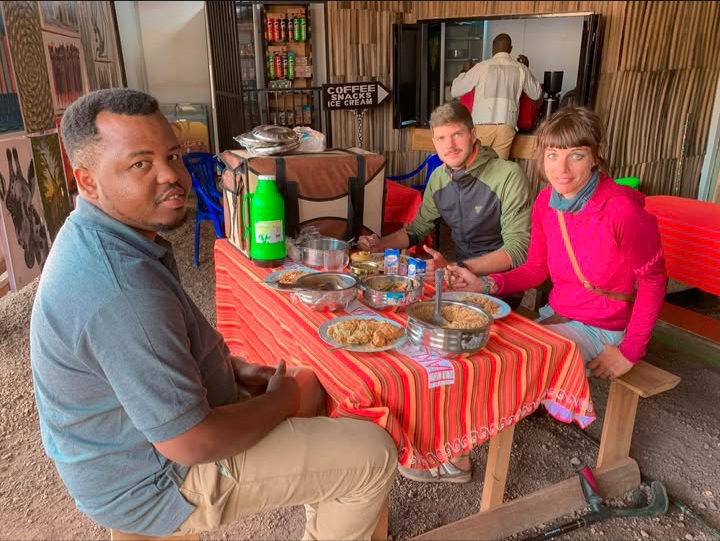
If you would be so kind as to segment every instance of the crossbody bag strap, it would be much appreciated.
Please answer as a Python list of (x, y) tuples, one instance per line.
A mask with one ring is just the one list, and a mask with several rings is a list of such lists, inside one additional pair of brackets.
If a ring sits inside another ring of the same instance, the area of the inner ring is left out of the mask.
[(594, 292), (612, 299), (628, 302), (633, 302), (635, 299), (635, 294), (630, 294), (610, 291), (595, 287), (585, 277), (580, 268), (570, 241), (563, 212), (559, 210), (556, 210), (564, 244), (574, 271), (576, 275), (585, 288)]

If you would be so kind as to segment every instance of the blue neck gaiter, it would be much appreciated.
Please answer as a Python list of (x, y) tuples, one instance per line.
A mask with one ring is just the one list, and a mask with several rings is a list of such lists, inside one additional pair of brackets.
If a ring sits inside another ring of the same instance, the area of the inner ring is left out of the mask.
[(595, 170), (591, 178), (581, 190), (571, 199), (567, 199), (561, 195), (553, 188), (549, 202), (549, 206), (553, 209), (565, 212), (577, 212), (583, 209), (588, 200), (592, 197), (597, 187), (599, 180), (599, 173)]

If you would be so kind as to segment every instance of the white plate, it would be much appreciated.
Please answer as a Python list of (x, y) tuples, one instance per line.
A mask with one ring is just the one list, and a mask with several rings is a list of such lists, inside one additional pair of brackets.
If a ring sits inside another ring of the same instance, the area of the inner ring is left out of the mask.
[[(370, 319), (389, 323), (399, 328), (404, 328), (401, 324), (390, 319), (379, 316), (343, 316), (331, 319), (323, 323), (319, 328), (320, 337), (331, 346), (336, 347), (343, 345), (331, 338), (328, 334), (328, 330), (329, 326), (344, 320), (353, 319)], [(377, 347), (358, 345), (342, 346), (343, 350), (358, 352), (378, 352), (393, 349), (401, 345), (406, 339), (408, 335), (404, 334), (393, 343), (382, 347)]]
[(315, 273), (319, 271), (309, 268), (302, 266), (291, 268), (286, 268), (275, 271), (269, 274), (264, 277), (263, 282), (269, 287), (276, 290), (289, 292), (294, 290), (292, 289), (283, 289), (279, 288), (277, 282), (282, 274), (288, 272), (295, 270), (302, 270), (308, 273)]
[[(441, 299), (458, 301), (462, 301), (463, 297), (470, 296), (470, 295), (482, 297), (494, 302), (499, 306), (499, 311), (492, 317), (497, 320), (506, 317), (511, 311), (510, 306), (504, 301), (498, 298), (489, 295), (464, 291), (453, 291), (451, 292), (444, 292)], [(468, 300), (463, 302), (469, 302)]]

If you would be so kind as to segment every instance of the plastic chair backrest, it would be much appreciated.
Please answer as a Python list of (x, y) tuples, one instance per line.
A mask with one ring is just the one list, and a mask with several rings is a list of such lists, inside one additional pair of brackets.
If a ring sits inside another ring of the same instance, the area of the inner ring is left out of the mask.
[(426, 160), (427, 167), (425, 180), (425, 184), (427, 184), (433, 171), (440, 166), (444, 164), (437, 154), (431, 154)]
[(182, 155), (183, 161), (189, 172), (194, 173), (204, 192), (215, 198), (220, 198), (222, 195), (217, 188), (216, 179), (216, 170), (218, 166), (218, 162), (213, 154), (205, 152), (193, 152)]
[(620, 178), (614, 179), (616, 184), (629, 186), (637, 190), (640, 184), (640, 179), (637, 177), (624, 177)]

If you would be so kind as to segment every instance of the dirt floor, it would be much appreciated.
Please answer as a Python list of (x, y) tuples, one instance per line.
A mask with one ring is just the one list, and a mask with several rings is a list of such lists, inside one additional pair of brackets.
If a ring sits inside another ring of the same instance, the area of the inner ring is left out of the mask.
[[(647, 480), (662, 480), (674, 502), (666, 516), (640, 519), (613, 519), (566, 535), (563, 539), (661, 539), (696, 540), (720, 539), (716, 528), (720, 529), (720, 461), (720, 422), (716, 411), (720, 374), (716, 366), (687, 352), (670, 351), (653, 342), (648, 355), (654, 363), (681, 376), (683, 381), (676, 389), (640, 403), (632, 452)], [(37, 281), (20, 292), (0, 297), (0, 525), (0, 540), (109, 539), (109, 531), (79, 513), (42, 448), (30, 372), (28, 330)], [(517, 425), (506, 497), (517, 497), (573, 476), (577, 464), (594, 464), (597, 448), (580, 431), (547, 417), (531, 417)], [(472, 483), (464, 485), (422, 484), (398, 478), (391, 495), (389, 532), (391, 540), (405, 539), (478, 511), (487, 444), (473, 450), (474, 468)], [(192, 267), (194, 222), (192, 214), (185, 226), (167, 235), (175, 246), (177, 260), (185, 286), (212, 323), (216, 319), (212, 252), (213, 234), (209, 223), (203, 226), (200, 268)], [(204, 539), (300, 539), (304, 521), (303, 508), (290, 508), (251, 517), (205, 535)], [(608, 390), (606, 382), (591, 380), (591, 391), (600, 416), (585, 432), (598, 439)], [(560, 517), (554, 524), (566, 521), (572, 517)], [(633, 495), (629, 493), (623, 503), (629, 504)]]

